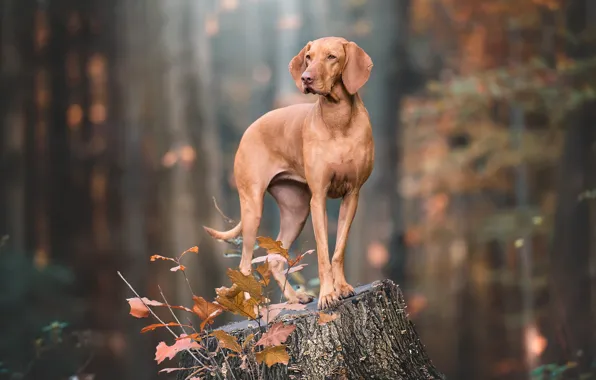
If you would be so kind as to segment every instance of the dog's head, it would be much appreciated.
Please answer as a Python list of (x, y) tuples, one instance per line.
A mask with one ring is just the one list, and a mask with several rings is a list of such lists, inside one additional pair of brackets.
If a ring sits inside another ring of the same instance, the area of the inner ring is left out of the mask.
[(357, 44), (338, 37), (326, 37), (308, 43), (290, 62), (289, 69), (297, 87), (305, 94), (310, 93), (326, 96), (330, 94), (334, 86), (341, 81), (349, 93), (353, 95), (368, 81), (373, 64), (371, 58)]

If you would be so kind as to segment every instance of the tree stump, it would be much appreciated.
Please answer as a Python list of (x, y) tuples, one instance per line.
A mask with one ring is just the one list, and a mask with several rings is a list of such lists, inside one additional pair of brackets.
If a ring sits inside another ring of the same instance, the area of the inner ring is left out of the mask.
[[(338, 318), (323, 325), (318, 325), (317, 301), (310, 303), (305, 310), (295, 311), (283, 311), (275, 320), (298, 326), (286, 342), (290, 358), (288, 366), (276, 364), (270, 368), (262, 366), (263, 378), (268, 380), (295, 379), (385, 379), (398, 380), (445, 379), (443, 375), (435, 368), (426, 353), (412, 322), (408, 319), (405, 303), (401, 289), (389, 279), (358, 287), (354, 296), (344, 300), (331, 312), (339, 314)], [(237, 337), (240, 342), (247, 336), (258, 331), (258, 323), (246, 321), (223, 326), (221, 329)], [(255, 379), (249, 373), (239, 368), (240, 361), (236, 358), (229, 358), (229, 364), (236, 379)], [(182, 368), (189, 368), (198, 364), (188, 353), (184, 353), (180, 362)], [(213, 340), (208, 343), (208, 350), (215, 349), (217, 343)], [(177, 379), (184, 379), (191, 373), (182, 371)], [(228, 378), (234, 378), (228, 373)]]

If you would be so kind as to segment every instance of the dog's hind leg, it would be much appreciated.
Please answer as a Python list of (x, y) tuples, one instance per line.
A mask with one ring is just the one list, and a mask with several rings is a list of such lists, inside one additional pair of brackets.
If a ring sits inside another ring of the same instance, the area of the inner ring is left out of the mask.
[[(280, 210), (280, 229), (277, 240), (282, 242), (283, 247), (289, 250), (292, 244), (302, 231), (310, 211), (310, 192), (307, 185), (302, 183), (290, 180), (282, 180), (271, 185), (268, 190), (274, 198)], [(284, 270), (284, 263), (277, 261), (270, 263), (272, 274), (282, 291), (288, 303), (308, 303), (314, 298), (302, 292), (296, 292), (288, 282)]]

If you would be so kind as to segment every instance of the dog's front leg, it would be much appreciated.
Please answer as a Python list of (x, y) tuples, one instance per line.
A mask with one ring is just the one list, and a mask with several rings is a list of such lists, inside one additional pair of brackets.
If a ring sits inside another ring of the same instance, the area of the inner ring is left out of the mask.
[(354, 295), (354, 290), (352, 286), (348, 284), (345, 278), (344, 265), (345, 250), (348, 236), (356, 211), (358, 203), (359, 195), (358, 191), (353, 191), (344, 196), (340, 207), (336, 245), (332, 261), (332, 270), (334, 287), (340, 298), (346, 298)]
[(320, 288), (318, 305), (319, 309), (327, 309), (337, 304), (339, 300), (338, 296), (334, 289), (328, 250), (327, 220), (326, 205), (326, 193), (323, 191), (317, 191), (313, 193), (311, 200), (311, 213), (316, 243), (317, 249), (319, 277), (320, 283)]

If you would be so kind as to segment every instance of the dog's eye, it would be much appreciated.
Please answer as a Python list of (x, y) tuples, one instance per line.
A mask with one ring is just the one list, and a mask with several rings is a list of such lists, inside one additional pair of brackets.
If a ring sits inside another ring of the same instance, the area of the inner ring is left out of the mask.
[(309, 55), (307, 55), (305, 56), (306, 60), (310, 60), (311, 58), (311, 56)]
[(335, 60), (337, 57), (334, 55), (329, 55), (328, 58), (330, 60)]

